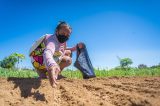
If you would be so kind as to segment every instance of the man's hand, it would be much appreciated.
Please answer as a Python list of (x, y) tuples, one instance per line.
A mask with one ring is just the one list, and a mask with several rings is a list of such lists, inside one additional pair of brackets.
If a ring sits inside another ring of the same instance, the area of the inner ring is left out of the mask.
[(81, 41), (79, 44), (78, 42), (78, 47), (81, 48), (85, 47), (84, 46), (84, 45)]
[(58, 83), (57, 82), (56, 80), (60, 71), (60, 69), (58, 65), (54, 65), (56, 66), (51, 66), (48, 71), (49, 80), (52, 87), (56, 87)]

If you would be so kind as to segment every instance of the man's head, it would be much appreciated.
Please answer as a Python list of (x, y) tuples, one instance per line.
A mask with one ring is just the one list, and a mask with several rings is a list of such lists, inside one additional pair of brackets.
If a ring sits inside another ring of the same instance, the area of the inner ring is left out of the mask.
[(61, 23), (60, 21), (56, 28), (56, 32), (55, 30), (56, 34), (56, 35), (60, 43), (62, 43), (66, 42), (69, 38), (72, 31), (71, 27), (69, 26), (70, 25), (65, 22), (63, 20)]

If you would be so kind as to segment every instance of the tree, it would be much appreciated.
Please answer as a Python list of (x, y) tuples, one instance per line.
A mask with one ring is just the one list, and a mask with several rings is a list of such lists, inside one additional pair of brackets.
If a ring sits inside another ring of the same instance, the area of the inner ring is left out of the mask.
[(15, 64), (16, 64), (17, 60), (15, 57), (9, 56), (7, 57), (6, 57), (1, 61), (0, 62), (0, 66), (3, 68), (9, 68), (7, 69), (11, 68), (14, 68)]
[(146, 68), (147, 68), (147, 65), (143, 64), (139, 64), (138, 67), (139, 69)]
[(154, 65), (149, 68), (160, 68), (160, 62), (158, 65)]
[(24, 59), (26, 57), (22, 54), (14, 53), (10, 55), (11, 56), (6, 57), (1, 61), (0, 62), (0, 66), (3, 68), (9, 68), (7, 69), (11, 68), (15, 68), (16, 63), (18, 63), (17, 66), (18, 67), (19, 62), (23, 60), (21, 59)]
[(132, 64), (133, 64), (132, 60), (129, 58), (119, 58), (118, 56), (118, 58), (120, 62), (120, 67), (124, 69), (130, 68), (128, 67)]
[(12, 57), (16, 57), (17, 61), (17, 69), (19, 64), (21, 62), (22, 62), (23, 59), (25, 59), (25, 56), (22, 54), (15, 53), (11, 54)]

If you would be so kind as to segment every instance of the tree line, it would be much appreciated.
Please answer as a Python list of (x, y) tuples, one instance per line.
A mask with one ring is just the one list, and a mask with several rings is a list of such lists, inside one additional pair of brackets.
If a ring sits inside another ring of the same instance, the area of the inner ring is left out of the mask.
[[(6, 57), (2, 60), (0, 62), (0, 67), (10, 69), (17, 68), (18, 70), (18, 66), (20, 62), (25, 59), (25, 55), (18, 53), (12, 53), (12, 54), (7, 57)], [(126, 70), (130, 68), (133, 63), (132, 59), (130, 58), (121, 58), (117, 56), (117, 57), (119, 61), (120, 66), (119, 66), (115, 68), (120, 68)], [(148, 68), (148, 66), (144, 64), (139, 64), (138, 67), (139, 69), (144, 68)], [(157, 65), (152, 66), (149, 68), (153, 68), (160, 67), (160, 63)]]

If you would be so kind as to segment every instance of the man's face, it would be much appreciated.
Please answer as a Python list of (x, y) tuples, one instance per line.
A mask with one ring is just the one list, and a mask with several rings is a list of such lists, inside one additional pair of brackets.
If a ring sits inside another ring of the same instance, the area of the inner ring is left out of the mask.
[(64, 35), (68, 37), (69, 37), (71, 33), (71, 29), (67, 26), (62, 26), (57, 32), (58, 35)]

